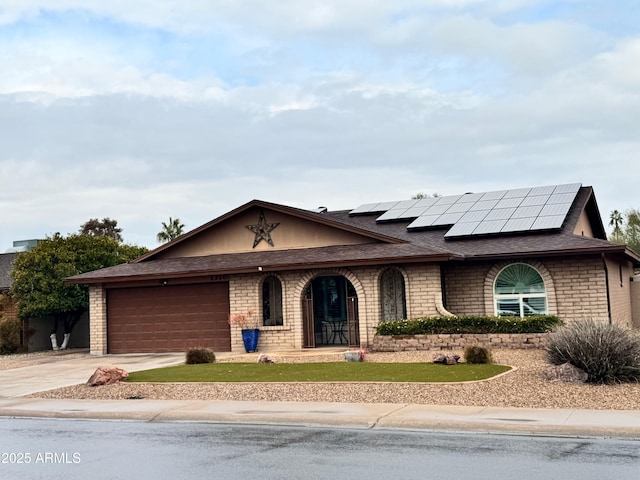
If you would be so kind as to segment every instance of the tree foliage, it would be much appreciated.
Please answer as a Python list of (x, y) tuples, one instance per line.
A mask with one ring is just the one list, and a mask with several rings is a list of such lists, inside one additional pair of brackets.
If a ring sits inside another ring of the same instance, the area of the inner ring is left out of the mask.
[(640, 210), (636, 209), (628, 209), (622, 214), (617, 210), (611, 211), (609, 225), (613, 227), (610, 237), (611, 242), (625, 244), (632, 248), (635, 252), (640, 253)]
[(12, 273), (13, 281), (11, 291), (18, 303), (18, 314), (21, 319), (53, 315), (56, 322), (63, 321), (65, 326), (65, 333), (69, 333), (81, 315), (89, 308), (88, 286), (83, 285), (67, 284), (63, 281), (68, 277), (82, 273), (127, 262), (145, 253), (147, 248), (122, 244), (110, 236), (73, 234), (65, 237), (58, 233), (41, 241), (31, 250), (20, 254), (15, 260)]
[(102, 236), (110, 237), (118, 242), (124, 241), (121, 235), (122, 229), (117, 227), (117, 220), (106, 217), (101, 220), (93, 218), (81, 225), (79, 232), (81, 235)]
[(181, 222), (179, 218), (175, 218), (169, 217), (169, 222), (162, 222), (162, 229), (157, 235), (157, 241), (160, 243), (165, 243), (173, 240), (184, 233), (184, 229), (185, 225)]

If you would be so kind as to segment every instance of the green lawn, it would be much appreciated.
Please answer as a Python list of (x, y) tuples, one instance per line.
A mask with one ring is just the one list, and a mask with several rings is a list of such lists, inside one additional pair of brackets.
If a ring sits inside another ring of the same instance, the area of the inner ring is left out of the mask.
[(464, 363), (452, 366), (429, 363), (378, 363), (356, 362), (328, 362), (322, 363), (259, 364), (255, 363), (220, 363), (193, 365), (183, 365), (129, 373), (129, 382), (340, 382), (344, 381), (365, 382), (459, 382), (486, 379), (509, 370), (508, 366), (482, 364), (478, 365)]

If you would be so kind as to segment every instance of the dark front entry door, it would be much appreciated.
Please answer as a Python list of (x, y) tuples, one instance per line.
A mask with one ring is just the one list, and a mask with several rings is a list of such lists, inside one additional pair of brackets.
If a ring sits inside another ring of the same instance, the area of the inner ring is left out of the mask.
[(305, 333), (304, 347), (309, 347), (333, 345), (359, 346), (359, 327), (356, 291), (353, 286), (344, 276), (322, 276), (314, 279), (306, 291), (303, 308)]

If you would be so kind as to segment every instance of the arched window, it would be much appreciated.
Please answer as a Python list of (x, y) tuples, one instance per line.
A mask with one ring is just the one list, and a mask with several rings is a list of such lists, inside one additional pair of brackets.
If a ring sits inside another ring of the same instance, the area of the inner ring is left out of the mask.
[(547, 297), (544, 282), (539, 272), (528, 264), (517, 263), (508, 266), (499, 273), (494, 284), (494, 301), (496, 316), (512, 315), (522, 317), (547, 313)]
[(389, 268), (383, 272), (380, 278), (381, 321), (391, 321), (406, 318), (407, 314), (406, 310), (405, 287), (404, 277), (399, 269), (395, 268)]
[(264, 279), (262, 290), (263, 324), (265, 326), (272, 326), (283, 325), (282, 300), (282, 286), (280, 281), (276, 276), (270, 275)]

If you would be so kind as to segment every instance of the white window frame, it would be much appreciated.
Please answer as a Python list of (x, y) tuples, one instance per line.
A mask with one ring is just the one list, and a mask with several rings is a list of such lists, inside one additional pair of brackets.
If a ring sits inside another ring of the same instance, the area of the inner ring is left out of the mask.
[[(544, 298), (544, 311), (535, 314), (548, 314), (547, 288), (544, 279), (544, 278), (536, 268), (531, 265), (526, 263), (519, 262), (507, 265), (496, 275), (493, 286), (494, 308), (494, 315), (499, 316), (507, 316), (505, 315), (499, 315), (499, 301), (512, 300), (518, 303), (519, 309), (519, 317), (523, 318), (526, 316), (533, 315), (533, 313), (529, 314), (525, 311), (525, 304), (531, 306), (524, 300), (531, 298)], [(523, 265), (535, 271), (540, 278), (544, 288), (544, 292), (530, 293), (522, 293), (500, 294), (495, 293), (498, 280), (505, 270), (515, 265)]]

